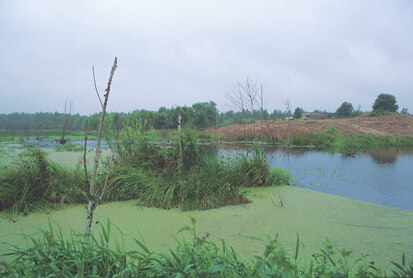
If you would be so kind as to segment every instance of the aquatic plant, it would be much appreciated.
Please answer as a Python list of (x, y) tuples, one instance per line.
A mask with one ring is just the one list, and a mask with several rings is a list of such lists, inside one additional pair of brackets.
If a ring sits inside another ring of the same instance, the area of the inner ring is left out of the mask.
[(270, 181), (271, 185), (289, 185), (293, 184), (291, 173), (287, 172), (285, 169), (277, 167), (278, 168), (271, 168), (270, 171)]
[(393, 267), (387, 270), (389, 274), (366, 256), (353, 257), (353, 252), (346, 249), (337, 249), (333, 242), (327, 240), (317, 252), (313, 254), (308, 263), (303, 263), (302, 256), (300, 250), (301, 243), (298, 234), (293, 254), (286, 251), (278, 240), (278, 234), (274, 237), (267, 236), (267, 241), (262, 254), (255, 256), (248, 261), (244, 261), (238, 257), (237, 252), (222, 239), (219, 244), (209, 241), (209, 234), (198, 235), (196, 229), (196, 220), (191, 217), (191, 224), (180, 229), (176, 234), (187, 233), (191, 236), (189, 240), (174, 238), (176, 242), (176, 247), (167, 253), (159, 253), (151, 251), (142, 240), (131, 238), (136, 244), (135, 248), (130, 247), (126, 251), (125, 244), (125, 235), (112, 222), (99, 223), (99, 231), (92, 235), (87, 243), (83, 243), (83, 235), (73, 231), (65, 238), (59, 226), (50, 224), (48, 230), (39, 230), (37, 235), (27, 236), (27, 247), (9, 245), (12, 249), (6, 255), (14, 260), (9, 263), (0, 263), (0, 276), (5, 277), (49, 277), (54, 276), (75, 277), (112, 277), (116, 276), (125, 277), (413, 277), (413, 260), (407, 261), (403, 253), (401, 262), (391, 262)]
[(10, 164), (0, 168), (0, 210), (7, 210), (13, 215), (20, 212), (26, 214), (30, 211), (36, 208), (42, 208), (57, 204), (68, 202), (77, 202), (84, 201), (85, 197), (82, 191), (82, 185), (84, 178), (82, 171), (78, 168), (72, 168), (58, 165), (47, 159), (45, 152), (38, 149), (28, 149), (18, 155), (16, 159)]
[[(252, 153), (238, 156), (227, 160), (217, 159), (217, 148), (213, 145), (200, 145), (196, 132), (190, 128), (184, 128), (181, 137), (181, 152), (179, 146), (179, 141), (176, 135), (166, 139), (158, 136), (154, 131), (144, 132), (142, 128), (134, 128), (126, 127), (125, 132), (121, 135), (116, 151), (116, 158), (111, 176), (111, 183), (120, 183), (119, 187), (113, 190), (108, 197), (112, 200), (119, 200), (124, 198), (137, 199), (140, 205), (167, 208), (179, 207), (183, 210), (201, 210), (243, 203), (248, 201), (240, 192), (240, 187), (253, 186), (269, 186), (280, 182), (280, 172), (270, 173), (269, 165), (261, 150), (255, 149)], [(179, 160), (183, 161), (181, 167)]]
[(59, 145), (55, 145), (54, 148), (56, 152), (66, 152), (64, 151), (73, 152), (77, 152), (85, 150), (83, 149), (85, 148), (81, 145), (80, 144), (66, 143), (67, 144)]

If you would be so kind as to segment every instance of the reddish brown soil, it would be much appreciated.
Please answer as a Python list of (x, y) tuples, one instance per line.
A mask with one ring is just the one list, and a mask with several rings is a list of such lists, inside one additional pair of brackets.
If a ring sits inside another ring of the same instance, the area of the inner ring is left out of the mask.
[[(339, 129), (342, 134), (363, 134), (386, 135), (408, 135), (413, 136), (413, 115), (403, 115), (379, 116), (371, 117), (366, 114), (358, 117), (346, 119), (303, 120), (290, 120), (290, 130), (291, 134), (314, 132), (323, 132), (329, 127), (334, 126)], [(256, 133), (261, 134), (263, 129), (265, 134), (270, 134), (274, 136), (280, 136), (285, 135), (288, 129), (288, 120), (267, 120), (262, 124), (259, 120), (255, 125)], [(218, 133), (228, 136), (239, 136), (244, 134), (244, 127), (237, 124), (219, 128)], [(247, 133), (253, 134), (254, 124), (246, 124)]]

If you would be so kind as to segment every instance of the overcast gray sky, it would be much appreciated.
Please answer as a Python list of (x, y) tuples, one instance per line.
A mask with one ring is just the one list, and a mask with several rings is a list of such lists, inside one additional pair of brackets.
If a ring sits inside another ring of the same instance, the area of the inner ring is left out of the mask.
[(74, 113), (89, 114), (99, 111), (99, 104), (94, 91), (91, 66), (95, 66), (99, 90), (103, 93), (114, 57), (118, 56), (118, 68), (114, 77), (109, 105), (109, 111), (128, 112), (138, 109), (155, 110), (162, 106), (191, 105), (196, 102), (215, 100), (220, 110), (227, 110), (225, 94), (239, 81), (249, 77), (263, 84), (266, 108), (271, 112), (275, 108), (284, 110), (284, 101), (289, 98), (292, 109), (299, 106), (310, 112), (315, 109), (334, 111), (345, 101), (351, 102), (355, 108), (359, 105), (368, 111), (379, 93), (389, 93), (396, 96), (400, 109), (404, 107), (413, 113), (413, 1), (263, 1), (229, 0), (187, 1), (157, 0), (135, 1), (110, 1), (0, 0), (0, 113), (21, 112), (62, 112), (66, 97), (74, 103)]

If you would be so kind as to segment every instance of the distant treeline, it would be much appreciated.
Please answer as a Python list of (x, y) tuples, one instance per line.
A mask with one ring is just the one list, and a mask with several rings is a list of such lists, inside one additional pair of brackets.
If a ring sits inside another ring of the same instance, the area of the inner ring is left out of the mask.
[[(210, 127), (241, 123), (251, 123), (257, 120), (279, 119), (292, 116), (291, 111), (283, 111), (275, 109), (271, 114), (266, 110), (254, 110), (253, 114), (249, 109), (242, 112), (226, 111), (228, 112), (219, 112), (214, 101), (204, 102), (196, 103), (191, 106), (184, 106), (180, 107), (182, 120), (182, 124), (201, 129)], [(77, 114), (51, 113), (37, 112), (39, 113), (22, 113), (0, 114), (0, 130), (51, 130), (62, 129), (66, 118), (68, 130), (83, 130), (87, 119), (88, 121), (88, 130), (97, 130), (101, 113), (97, 113), (87, 116)], [(175, 107), (170, 108), (162, 107), (158, 111), (138, 110), (128, 113), (122, 113), (112, 112), (108, 114), (107, 121), (111, 122), (114, 126), (134, 125), (139, 124), (145, 128), (164, 129), (177, 128), (178, 109)]]

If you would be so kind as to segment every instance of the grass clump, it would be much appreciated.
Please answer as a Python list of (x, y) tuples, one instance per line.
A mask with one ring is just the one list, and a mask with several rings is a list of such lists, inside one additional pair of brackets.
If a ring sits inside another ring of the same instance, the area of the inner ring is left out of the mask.
[(82, 190), (84, 179), (83, 172), (78, 168), (70, 168), (58, 165), (48, 160), (45, 152), (38, 149), (29, 149), (17, 155), (19, 156), (10, 164), (0, 168), (0, 210), (7, 210), (13, 214), (20, 213), (26, 214), (33, 209), (44, 207), (58, 203), (84, 201), (85, 197)]
[(1, 136), (0, 134), (0, 142), (11, 142), (15, 141), (15, 137), (13, 136), (8, 135), (4, 136)]
[(290, 185), (293, 183), (292, 179), (291, 174), (284, 169), (282, 168), (276, 167), (278, 168), (274, 168), (270, 169), (270, 177), (272, 185)]
[(113, 200), (137, 199), (140, 205), (160, 207), (168, 209), (178, 207), (184, 210), (202, 210), (249, 202), (240, 192), (240, 187), (253, 186), (267, 186), (272, 185), (277, 175), (271, 175), (269, 166), (262, 151), (255, 150), (251, 153), (227, 160), (217, 159), (217, 148), (212, 145), (206, 146), (201, 145), (195, 131), (188, 128), (184, 129), (180, 141), (176, 134), (168, 138), (158, 137), (154, 131), (146, 133), (139, 129), (125, 128), (115, 152), (116, 156), (111, 177), (111, 184), (120, 184), (108, 197)]
[(293, 254), (286, 251), (278, 240), (278, 236), (268, 237), (262, 255), (254, 256), (250, 261), (246, 262), (239, 258), (235, 250), (223, 240), (218, 244), (208, 240), (209, 233), (199, 236), (196, 231), (196, 220), (191, 218), (191, 225), (182, 227), (177, 233), (189, 233), (191, 236), (189, 241), (179, 239), (175, 237), (176, 247), (167, 253), (158, 253), (150, 251), (144, 242), (132, 238), (137, 247), (127, 251), (124, 242), (125, 235), (115, 226), (108, 221), (105, 225), (100, 223), (98, 236), (92, 236), (87, 243), (83, 243), (83, 235), (72, 231), (68, 239), (64, 238), (60, 228), (51, 226), (48, 231), (40, 230), (37, 235), (29, 235), (26, 248), (12, 246), (11, 251), (5, 255), (15, 259), (10, 263), (0, 263), (0, 276), (5, 277), (52, 277), (56, 276), (71, 277), (200, 277), (413, 277), (413, 261), (407, 262), (403, 253), (401, 262), (393, 262), (389, 274), (382, 268), (374, 264), (367, 256), (353, 257), (352, 252), (345, 249), (339, 249), (331, 242), (327, 240), (317, 252), (313, 254), (308, 264), (303, 264), (300, 254), (300, 242), (298, 234)]
[(265, 153), (261, 149), (257, 148), (253, 148), (252, 153), (241, 154), (233, 159), (230, 163), (232, 167), (229, 171), (231, 171), (231, 176), (238, 182), (239, 186), (244, 187), (269, 186), (276, 185), (289, 185), (291, 176), (284, 169), (278, 168), (271, 169), (267, 160)]
[(56, 152), (76, 152), (83, 151), (85, 147), (79, 144), (67, 143), (68, 144), (60, 145), (55, 145), (54, 148)]

